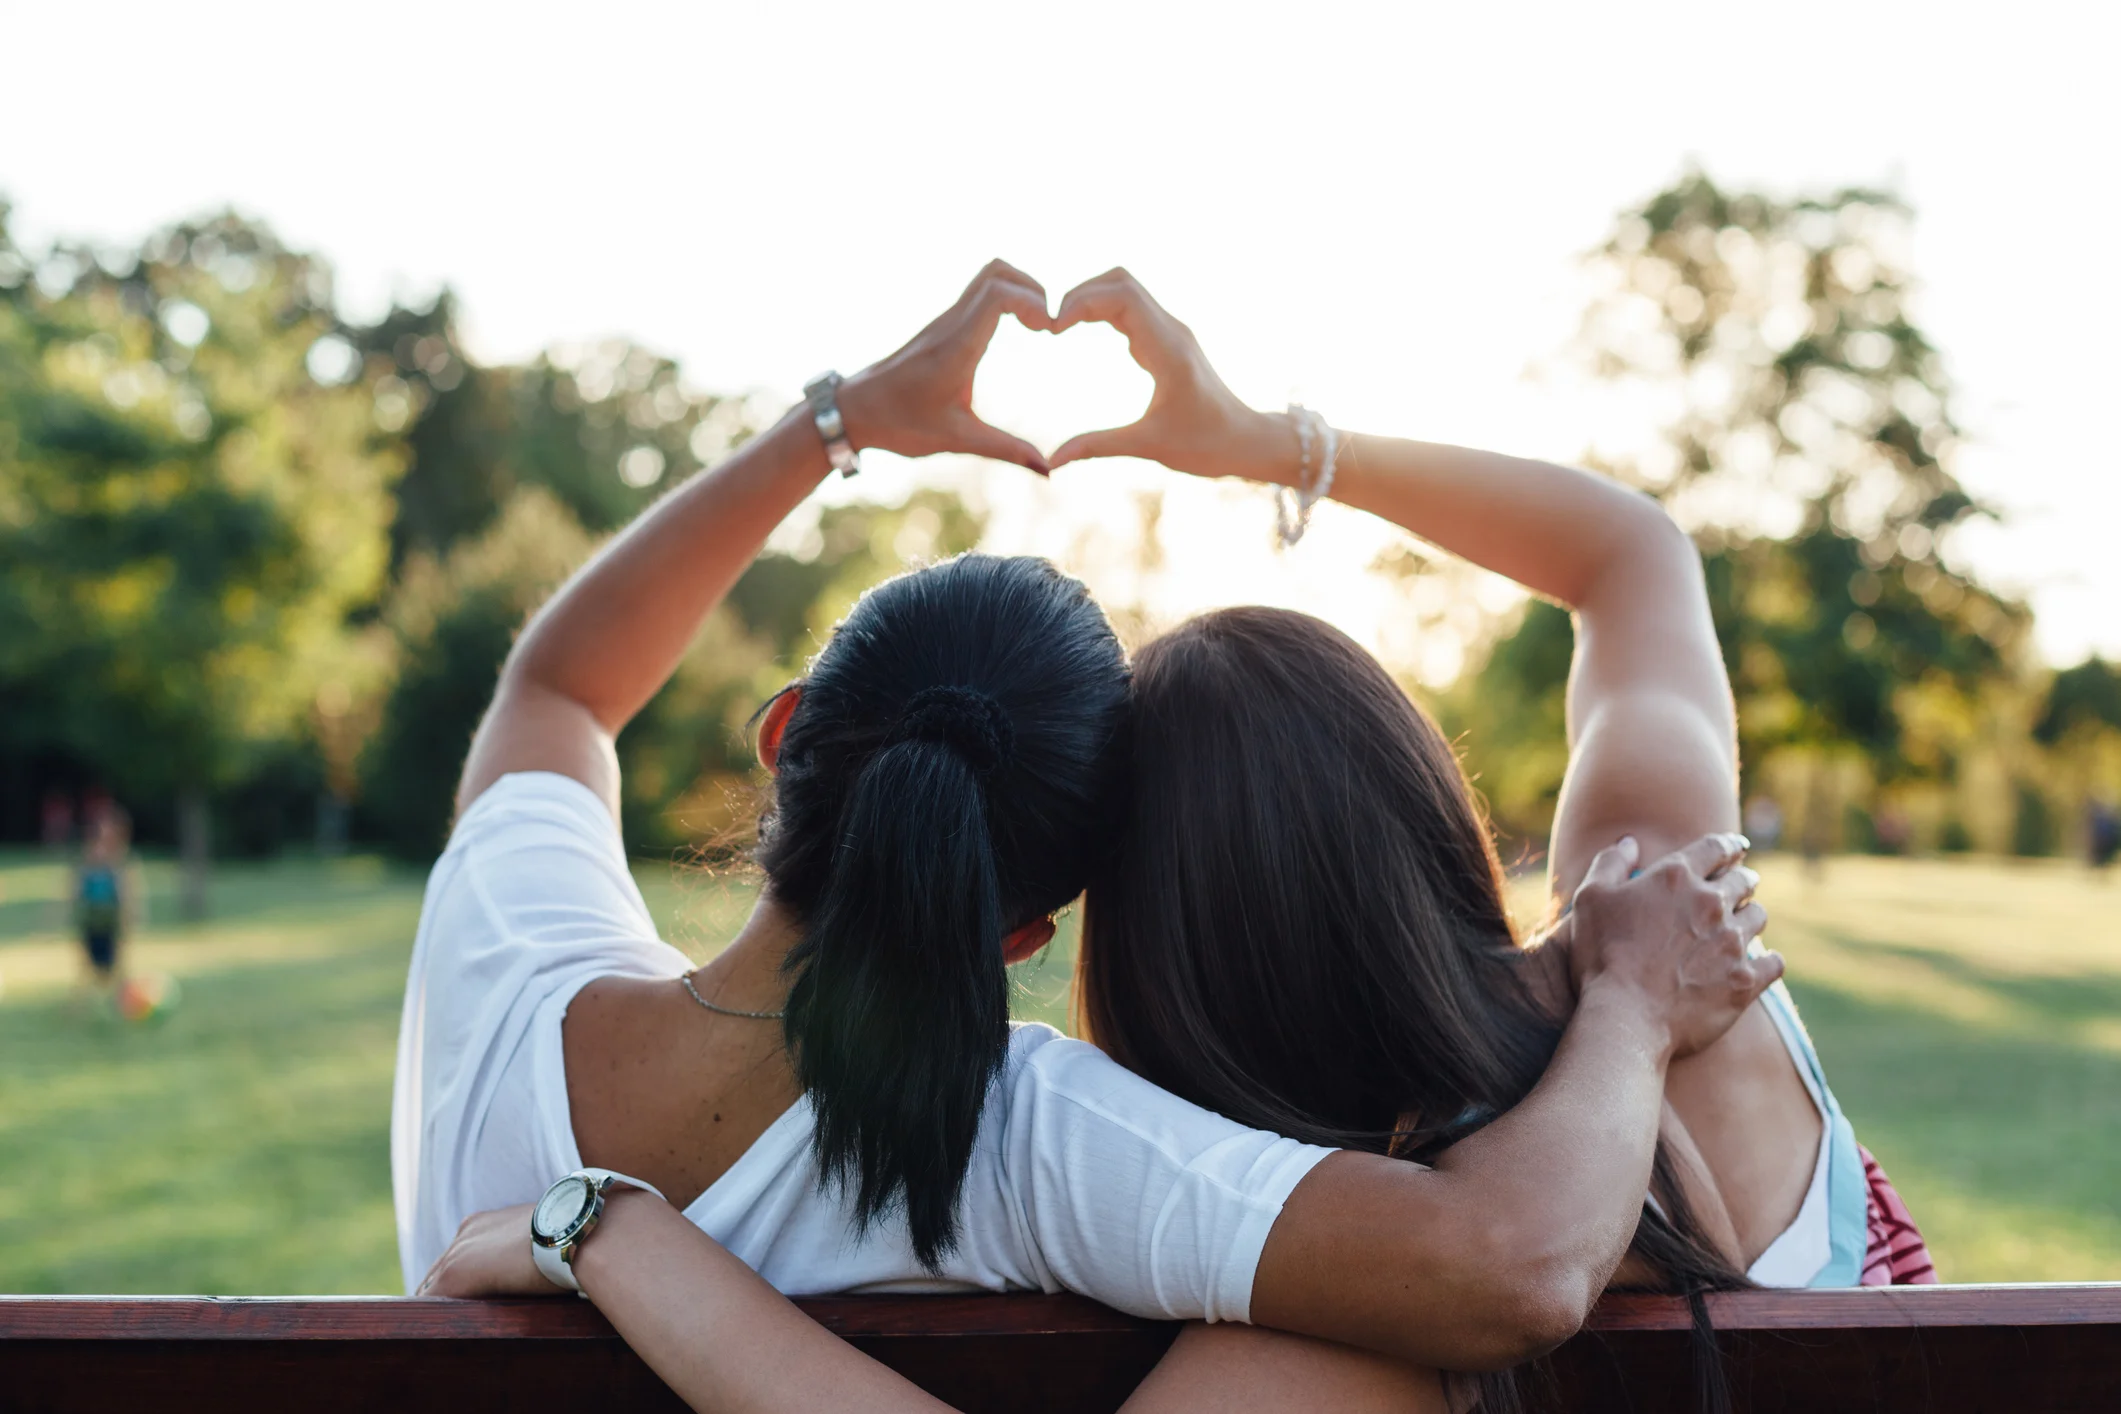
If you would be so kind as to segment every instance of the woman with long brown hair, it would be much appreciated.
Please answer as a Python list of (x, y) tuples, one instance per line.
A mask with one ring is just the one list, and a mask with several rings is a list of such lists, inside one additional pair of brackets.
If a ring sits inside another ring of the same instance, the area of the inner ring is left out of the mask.
[[(1598, 476), (1537, 461), (1333, 430), (1306, 413), (1257, 414), (1229, 394), (1189, 332), (1122, 271), (1070, 293), (1056, 324), (1098, 319), (1121, 329), (1158, 390), (1141, 422), (1063, 444), (1053, 462), (1129, 454), (1198, 475), (1247, 477), (1365, 509), (1572, 610), (1577, 641), (1568, 690), (1569, 764), (1552, 833), (1548, 883), (1558, 922), (1545, 947), (1524, 947), (1508, 915), (1495, 844), (1447, 739), (1370, 654), (1322, 621), (1287, 611), (1239, 607), (1203, 615), (1147, 645), (1133, 661), (1130, 812), (1089, 886), (1077, 996), (1087, 1035), (1130, 1069), (1209, 1109), (1306, 1140), (1431, 1162), (1513, 1105), (1542, 1074), (1571, 1009), (1565, 905), (1603, 841), (1627, 833), (1652, 857), (1700, 832), (1738, 828), (1736, 718), (1697, 551), (1656, 502)], [(1707, 1290), (1934, 1280), (1918, 1232), (1838, 1107), (1787, 992), (1778, 982), (1719, 1043), (1673, 1065), (1650, 1198), (1619, 1282), (1696, 1296)]]

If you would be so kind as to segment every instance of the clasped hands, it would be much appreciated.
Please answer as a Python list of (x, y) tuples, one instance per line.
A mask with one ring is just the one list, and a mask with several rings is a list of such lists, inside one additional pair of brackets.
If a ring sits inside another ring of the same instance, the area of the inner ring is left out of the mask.
[[(1285, 415), (1260, 413), (1238, 400), (1209, 363), (1191, 330), (1161, 307), (1128, 271), (1117, 268), (1071, 289), (1051, 314), (1045, 290), (1033, 277), (997, 259), (977, 276), (953, 305), (898, 351), (845, 381), (838, 397), (850, 438), (858, 448), (877, 448), (913, 458), (956, 451), (1012, 462), (1043, 474), (1070, 462), (1099, 457), (1138, 457), (1190, 474), (1287, 484), (1299, 473), (1300, 451), (1297, 433)], [(1047, 457), (1029, 442), (980, 420), (971, 407), (976, 370), (1005, 314), (1027, 329), (1058, 334), (1086, 321), (1108, 324), (1127, 339), (1130, 355), (1153, 379), (1154, 391), (1144, 415), (1128, 426), (1077, 433)]]

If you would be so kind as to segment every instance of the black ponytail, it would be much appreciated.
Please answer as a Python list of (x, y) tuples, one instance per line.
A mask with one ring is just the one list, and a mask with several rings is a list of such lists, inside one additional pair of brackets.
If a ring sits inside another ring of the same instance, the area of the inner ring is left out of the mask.
[(1074, 899), (1112, 817), (1127, 671), (1112, 629), (1081, 586), (1041, 560), (964, 556), (880, 585), (859, 603), (815, 662), (783, 735), (774, 810), (765, 823), (759, 855), (775, 899), (791, 911), (802, 932), (785, 965), (793, 977), (784, 1029), (797, 1074), (817, 1116), (813, 1142), (822, 1177), (846, 1188), (861, 1226), (903, 1212), (917, 1257), (933, 1271), (957, 1241), (957, 1204), (988, 1091), (1006, 1061), (1009, 1035), (1003, 936)]

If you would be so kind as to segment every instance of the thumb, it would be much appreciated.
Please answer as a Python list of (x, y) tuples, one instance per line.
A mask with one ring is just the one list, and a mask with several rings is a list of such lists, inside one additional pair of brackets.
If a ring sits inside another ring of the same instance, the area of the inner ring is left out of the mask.
[(1640, 859), (1640, 845), (1634, 836), (1625, 836), (1614, 844), (1599, 852), (1593, 859), (1584, 877), (1583, 883), (1616, 886), (1627, 882)]
[(968, 417), (958, 430), (956, 450), (1022, 466), (1042, 475), (1049, 475), (1051, 467), (1046, 457), (1030, 442), (993, 427), (975, 417)]
[(1085, 432), (1070, 438), (1057, 449), (1050, 460), (1051, 467), (1057, 468), (1073, 461), (1097, 458), (1143, 455), (1140, 449), (1143, 425), (1140, 421), (1122, 427)]

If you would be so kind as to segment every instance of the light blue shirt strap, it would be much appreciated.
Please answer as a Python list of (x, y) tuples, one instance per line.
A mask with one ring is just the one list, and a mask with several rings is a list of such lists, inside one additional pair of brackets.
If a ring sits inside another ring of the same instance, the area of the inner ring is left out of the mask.
[(1859, 1283), (1868, 1247), (1868, 1182), (1853, 1130), (1834, 1096), (1809, 1035), (1784, 984), (1778, 980), (1763, 996), (1767, 1011), (1794, 1051), (1803, 1057), (1825, 1112), (1829, 1151), (1827, 1184), (1830, 1250), (1828, 1262), (1810, 1282), (1812, 1287), (1853, 1287)]

